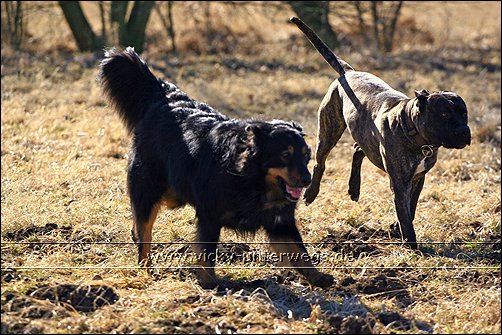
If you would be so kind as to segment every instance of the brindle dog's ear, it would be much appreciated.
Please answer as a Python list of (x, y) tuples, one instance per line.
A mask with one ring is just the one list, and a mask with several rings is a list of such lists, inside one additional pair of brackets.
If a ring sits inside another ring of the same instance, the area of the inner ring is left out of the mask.
[(302, 133), (303, 131), (303, 127), (299, 124), (293, 121), (291, 121), (291, 125), (300, 132)]
[(291, 121), (291, 124), (294, 129), (298, 130), (303, 137), (307, 136), (306, 135), (303, 130), (303, 127), (299, 124), (293, 121)]
[(420, 91), (415, 91), (415, 95), (418, 99), (421, 103), (422, 102), (426, 101), (430, 94), (429, 90), (423, 89)]

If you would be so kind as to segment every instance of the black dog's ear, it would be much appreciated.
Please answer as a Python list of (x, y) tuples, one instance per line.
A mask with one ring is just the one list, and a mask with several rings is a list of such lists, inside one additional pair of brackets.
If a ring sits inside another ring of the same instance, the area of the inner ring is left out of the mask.
[(252, 174), (254, 169), (254, 162), (259, 152), (258, 147), (258, 143), (260, 142), (260, 138), (264, 135), (267, 130), (262, 124), (252, 124), (245, 127), (245, 133), (240, 140), (239, 143), (235, 159), (235, 163), (233, 167), (229, 171), (229, 172), (243, 176)]
[(271, 125), (265, 122), (261, 122), (259, 123), (254, 123), (246, 126), (245, 129), (248, 136), (248, 138), (253, 137), (255, 142), (259, 144), (259, 143), (263, 143), (268, 137), (268, 136), (272, 130), (272, 129)]

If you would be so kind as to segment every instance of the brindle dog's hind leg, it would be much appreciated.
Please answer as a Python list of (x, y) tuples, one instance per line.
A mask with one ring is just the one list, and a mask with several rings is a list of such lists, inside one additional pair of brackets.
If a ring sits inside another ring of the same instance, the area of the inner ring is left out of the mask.
[(317, 139), (316, 143), (315, 158), (315, 163), (311, 185), (305, 190), (304, 199), (307, 205), (313, 202), (318, 195), (320, 184), (325, 168), (325, 162), (329, 153), (341, 137), (347, 126), (343, 117), (342, 102), (338, 92), (339, 88), (338, 80), (332, 83), (319, 108)]
[(357, 202), (359, 198), (360, 192), (361, 174), (360, 176), (362, 162), (365, 156), (365, 154), (362, 150), (357, 143), (354, 143), (354, 150), (352, 162), (351, 173), (349, 181), (349, 188), (348, 192), (350, 196), (353, 201)]

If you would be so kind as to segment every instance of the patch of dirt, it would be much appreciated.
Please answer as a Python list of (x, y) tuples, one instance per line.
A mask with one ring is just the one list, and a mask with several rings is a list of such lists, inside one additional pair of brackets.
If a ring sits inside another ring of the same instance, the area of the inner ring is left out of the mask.
[(105, 285), (86, 285), (60, 284), (62, 285), (51, 286), (45, 285), (29, 292), (29, 295), (38, 299), (46, 299), (54, 303), (61, 304), (64, 306), (70, 306), (77, 311), (82, 312), (91, 312), (105, 305), (114, 303), (120, 298), (113, 288)]
[(397, 330), (410, 330), (412, 326), (412, 324), (411, 320), (404, 318), (403, 316), (396, 312), (381, 312), (383, 313), (378, 313), (376, 316), (381, 323), (387, 328), (389, 328)]
[(55, 223), (48, 223), (44, 226), (32, 226), (15, 230), (13, 231), (9, 231), (5, 232), (4, 237), (9, 240), (17, 241), (21, 241), (33, 235), (47, 235), (51, 234), (56, 231), (61, 231), (64, 236), (69, 236), (72, 230), (72, 226), (64, 226), (60, 227)]
[(450, 278), (457, 280), (461, 283), (465, 284), (468, 283), (472, 285), (478, 285), (484, 287), (494, 285), (500, 287), (501, 279), (501, 274), (500, 270), (493, 269), (487, 270), (477, 270), (467, 269), (456, 273)]
[(272, 298), (277, 295), (281, 295), (285, 292), (291, 295), (292, 299), (295, 300), (295, 294), (290, 289), (291, 285), (295, 286), (300, 285), (304, 287), (309, 287), (310, 285), (303, 275), (301, 275), (295, 270), (280, 268), (274, 269), (274, 275), (260, 279), (248, 280), (233, 280), (226, 278), (220, 278), (220, 282), (218, 294), (226, 294), (227, 290), (239, 291), (240, 290), (251, 292), (255, 291), (258, 289), (263, 289), (267, 291), (269, 296)]
[(364, 276), (358, 279), (357, 280), (350, 276), (345, 277), (336, 284), (335, 289), (343, 292), (358, 293), (363, 293), (369, 295), (374, 295), (378, 297), (386, 296), (387, 297), (395, 297), (398, 302), (400, 302), (403, 307), (409, 306), (413, 301), (408, 292), (410, 284), (415, 284), (421, 280), (413, 277), (410, 274), (400, 273), (392, 269), (386, 269), (376, 273), (369, 272)]
[(368, 294), (382, 293), (405, 289), (405, 286), (398, 280), (394, 278), (389, 277), (384, 274), (380, 274), (369, 278), (365, 281), (360, 279), (356, 284), (357, 289), (362, 292)]
[(32, 319), (47, 319), (57, 317), (59, 318), (69, 316), (69, 312), (64, 308), (53, 304), (49, 302), (40, 300), (15, 292), (7, 292), (2, 295), (1, 309), (2, 313), (11, 312), (15, 312), (22, 317)]
[(389, 232), (384, 230), (380, 228), (376, 229), (361, 226), (356, 229), (354, 229), (346, 233), (341, 236), (342, 241), (347, 241), (358, 240), (367, 241), (371, 239), (376, 237), (381, 238), (389, 238)]
[(7, 317), (5, 318), (5, 322), (2, 314), (1, 330), (0, 334), (42, 334), (43, 332), (41, 328), (35, 327), (30, 324), (30, 320), (25, 319), (12, 321)]
[(190, 295), (186, 297), (174, 299), (174, 303), (179, 304), (193, 304), (200, 301), (201, 298), (200, 295), (196, 294), (197, 295)]
[(5, 282), (10, 282), (14, 280), (17, 280), (21, 279), (21, 278), (18, 272), (14, 269), (5, 268), (7, 269), (2, 269), (1, 274), (1, 280)]
[(319, 329), (321, 333), (348, 334), (372, 334), (375, 322), (372, 318), (352, 315), (347, 316), (343, 316), (336, 314), (327, 316), (325, 320), (326, 324)]
[[(500, 235), (491, 235), (478, 242), (477, 241), (466, 244), (462, 243), (464, 241), (456, 241), (461, 243), (454, 243), (441, 245), (439, 248), (433, 248), (429, 246), (421, 246), (420, 251), (427, 256), (442, 256), (457, 259), (462, 259), (473, 261), (479, 261), (486, 265), (498, 265), (501, 261), (501, 240)], [(475, 229), (477, 222), (474, 222), (469, 225)]]
[(156, 325), (161, 326), (162, 333), (169, 334), (212, 334), (210, 333), (228, 334), (237, 333), (237, 328), (231, 325), (229, 325), (225, 322), (221, 322), (215, 325), (212, 325), (204, 321), (200, 320), (195, 321), (167, 320), (162, 320), (154, 322)]
[(492, 262), (490, 263), (500, 264), (501, 260), (501, 236), (499, 235), (493, 235), (482, 241), (485, 243), (482, 248), (481, 253), (483, 253), (484, 259), (490, 260)]
[(329, 232), (327, 236), (321, 241), (320, 246), (326, 248), (326, 247), (335, 252), (352, 255), (352, 257), (357, 258), (365, 257), (371, 255), (378, 255), (380, 252), (375, 244), (371, 243), (374, 238), (381, 238), (388, 239), (390, 236), (389, 232), (382, 229), (373, 229), (362, 226), (360, 228), (354, 229), (343, 234), (339, 234), (334, 232)]

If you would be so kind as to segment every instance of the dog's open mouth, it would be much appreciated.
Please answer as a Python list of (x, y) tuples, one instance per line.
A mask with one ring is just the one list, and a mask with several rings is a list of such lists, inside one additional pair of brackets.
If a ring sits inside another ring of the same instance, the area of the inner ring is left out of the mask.
[(300, 199), (303, 189), (303, 187), (292, 187), (287, 184), (282, 178), (279, 178), (281, 185), (282, 183), (282, 188), (286, 199), (291, 202), (296, 202)]
[(286, 197), (289, 201), (296, 202), (298, 201), (301, 196), (303, 189), (304, 188), (298, 188), (290, 187), (290, 186), (286, 184)]

